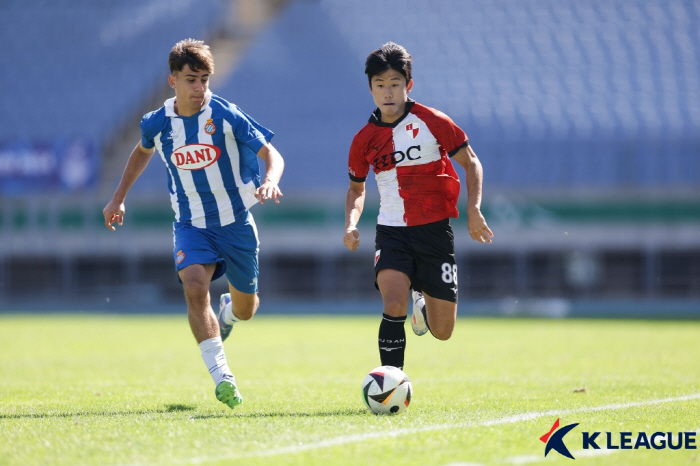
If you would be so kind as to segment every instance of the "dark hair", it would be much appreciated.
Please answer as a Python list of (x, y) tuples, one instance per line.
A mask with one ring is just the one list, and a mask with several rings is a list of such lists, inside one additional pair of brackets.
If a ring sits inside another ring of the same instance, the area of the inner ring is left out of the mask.
[(188, 65), (192, 71), (198, 71), (203, 70), (209, 72), (210, 74), (214, 72), (214, 61), (209, 46), (200, 41), (190, 38), (178, 42), (171, 50), (168, 61), (171, 73), (182, 71), (185, 65)]
[(412, 57), (404, 47), (393, 42), (388, 42), (378, 49), (374, 51), (367, 57), (365, 65), (365, 72), (367, 75), (371, 87), (371, 80), (373, 76), (383, 73), (389, 69), (393, 69), (399, 72), (405, 77), (407, 82), (412, 79)]

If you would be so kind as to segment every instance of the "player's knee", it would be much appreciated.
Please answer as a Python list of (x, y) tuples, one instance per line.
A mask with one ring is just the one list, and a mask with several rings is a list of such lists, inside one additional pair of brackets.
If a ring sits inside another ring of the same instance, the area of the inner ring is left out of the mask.
[(259, 306), (259, 299), (256, 294), (256, 296), (246, 299), (241, 302), (236, 303), (234, 310), (236, 317), (243, 321), (249, 320), (253, 317), (257, 310)]
[(403, 316), (407, 314), (407, 303), (400, 299), (385, 298), (384, 301), (384, 313), (390, 316), (395, 317), (399, 317)]
[(257, 310), (251, 307), (247, 306), (240, 309), (236, 309), (236, 317), (237, 317), (242, 321), (246, 321), (252, 319), (252, 318), (256, 311)]
[(433, 336), (438, 339), (444, 341), (449, 340), (453, 333), (454, 325), (448, 324), (439, 325), (435, 325), (431, 324), (430, 326), (430, 330)]
[(186, 298), (188, 302), (202, 302), (206, 300), (208, 296), (209, 292), (209, 285), (199, 280), (187, 280), (183, 282), (183, 287)]
[(433, 329), (431, 327), (431, 331), (434, 337), (440, 340), (444, 341), (449, 340), (452, 334), (452, 329), (439, 330)]

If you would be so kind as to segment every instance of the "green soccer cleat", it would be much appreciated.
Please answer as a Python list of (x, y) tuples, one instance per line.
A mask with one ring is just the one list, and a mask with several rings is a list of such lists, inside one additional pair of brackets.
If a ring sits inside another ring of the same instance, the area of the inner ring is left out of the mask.
[(238, 390), (233, 376), (225, 376), (217, 386), (215, 392), (216, 396), (218, 400), (232, 408), (242, 403), (243, 399)]

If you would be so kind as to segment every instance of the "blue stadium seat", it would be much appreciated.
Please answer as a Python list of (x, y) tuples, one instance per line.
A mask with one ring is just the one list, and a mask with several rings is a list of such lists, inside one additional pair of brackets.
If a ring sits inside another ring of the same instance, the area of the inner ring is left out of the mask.
[(96, 2), (85, 0), (34, 0), (30, 2), (19, 0), (4, 0), (0, 5), (0, 39), (5, 47), (6, 69), (0, 76), (0, 85), (3, 89), (3, 109), (16, 109), (0, 114), (0, 141), (24, 138), (41, 141), (48, 141), (68, 137), (79, 137), (100, 147), (138, 106), (138, 102), (148, 96), (167, 73), (167, 54), (175, 41), (189, 37), (203, 37), (217, 26), (224, 3), (219, 0), (111, 0)]
[(466, 130), (486, 169), (488, 184), (505, 188), (553, 188), (697, 187), (700, 182), (700, 38), (700, 3), (637, 0), (562, 2), (555, 0), (446, 0), (441, 2), (388, 0), (379, 4), (370, 0), (349, 1), (291, 2), (249, 50), (237, 72), (217, 92), (235, 102), (278, 133), (274, 141), (288, 160), (284, 183), (289, 190), (330, 189), (346, 185), (345, 161), (352, 136), (364, 123), (373, 107), (363, 72), (364, 60), (369, 52), (390, 39), (407, 47), (414, 57), (414, 98), (444, 111)]
[[(420, 0), (300, 1), (291, 1), (250, 47), (236, 72), (213, 91), (236, 103), (277, 134), (273, 141), (288, 161), (282, 189), (325, 192), (347, 185), (346, 159), (350, 141), (374, 109), (363, 72), (366, 55), (389, 39), (405, 45), (414, 57), (414, 99), (447, 113), (466, 130), (486, 169), (488, 184), (499, 188), (553, 188), (697, 187), (700, 183), (700, 10), (699, 2), (648, 0), (562, 2), (555, 0), (448, 0), (433, 2)], [(166, 53), (174, 42), (185, 37), (202, 37), (217, 26), (225, 0), (53, 0), (6, 0), (0, 3), (0, 34), (8, 64), (0, 79), (4, 93), (0, 103), (0, 141), (81, 138), (101, 147), (167, 73)], [(145, 176), (156, 178), (161, 190), (162, 167), (150, 169)]]

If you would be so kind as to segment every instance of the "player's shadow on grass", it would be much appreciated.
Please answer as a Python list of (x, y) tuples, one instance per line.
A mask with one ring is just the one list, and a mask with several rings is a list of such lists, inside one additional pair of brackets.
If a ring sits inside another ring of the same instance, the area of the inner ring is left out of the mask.
[[(100, 417), (107, 416), (116, 416), (147, 415), (193, 411), (198, 410), (196, 406), (181, 404), (166, 404), (163, 409), (129, 411), (131, 410), (107, 412), (101, 411), (82, 412), (26, 413), (0, 414), (0, 419), (21, 419), (62, 418), (96, 416)], [(225, 410), (217, 413), (197, 414), (189, 415), (188, 418), (196, 420), (237, 417), (244, 418), (273, 418), (278, 417), (283, 418), (329, 417), (363, 415), (368, 413), (367, 409), (357, 408), (332, 411), (312, 412), (288, 412), (284, 411), (268, 412), (256, 412), (250, 413), (233, 410)]]
[(46, 413), (38, 413), (34, 412), (30, 413), (0, 414), (0, 419), (4, 419), (59, 418), (81, 417), (92, 416), (120, 416), (156, 414), (180, 412), (193, 411), (197, 409), (196, 406), (181, 404), (168, 404), (162, 409), (157, 409), (149, 410), (105, 412), (104, 411), (84, 412), (68, 412)]
[(252, 413), (231, 411), (225, 411), (218, 413), (212, 413), (190, 416), (191, 419), (198, 420), (203, 420), (215, 418), (235, 417), (256, 419), (254, 418), (269, 418), (282, 417), (286, 418), (323, 417), (354, 416), (369, 413), (366, 409), (357, 408), (355, 409), (348, 409), (332, 411), (312, 412), (289, 412), (285, 411), (267, 412), (256, 412)]
[(192, 411), (196, 409), (196, 407), (195, 406), (180, 404), (168, 404), (170, 405), (166, 405), (166, 412)]

